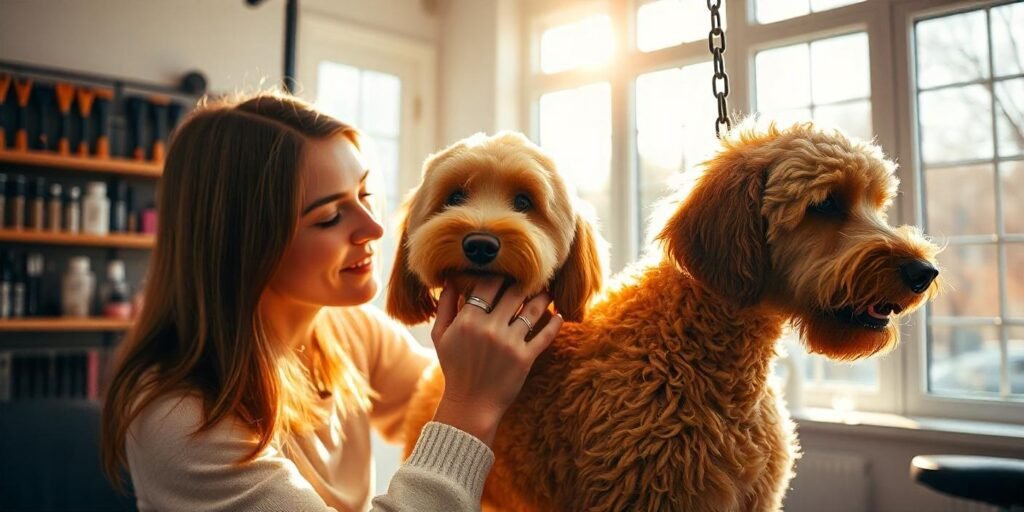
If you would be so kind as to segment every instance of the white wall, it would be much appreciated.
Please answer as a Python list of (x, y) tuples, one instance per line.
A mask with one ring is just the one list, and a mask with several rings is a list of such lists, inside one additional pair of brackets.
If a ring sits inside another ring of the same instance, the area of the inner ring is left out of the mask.
[(113, 0), (0, 0), (0, 60), (10, 61), (173, 85), (188, 71), (198, 69), (206, 75), (211, 90), (234, 90), (239, 87), (254, 88), (265, 78), (274, 85), (280, 80), (283, 66), (283, 0), (272, 0), (258, 8), (250, 8), (241, 0), (185, 0), (163, 1)]
[(519, 8), (517, 0), (452, 0), (445, 5), (441, 26), (440, 53), (439, 143), (446, 145), (479, 131), (490, 133), (503, 129), (519, 129), (520, 98), (519, 47)]

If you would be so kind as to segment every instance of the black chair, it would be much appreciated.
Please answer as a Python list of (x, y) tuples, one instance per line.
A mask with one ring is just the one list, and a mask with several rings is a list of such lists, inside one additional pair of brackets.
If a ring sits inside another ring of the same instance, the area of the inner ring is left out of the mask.
[(1009, 512), (1024, 511), (1024, 460), (992, 457), (953, 455), (923, 455), (914, 457), (911, 463), (911, 477), (918, 483), (937, 491), (948, 495), (993, 505)]
[(82, 400), (38, 400), (0, 404), (0, 510), (21, 511), (136, 511), (134, 498), (116, 493), (101, 472), (99, 453), (100, 403)]

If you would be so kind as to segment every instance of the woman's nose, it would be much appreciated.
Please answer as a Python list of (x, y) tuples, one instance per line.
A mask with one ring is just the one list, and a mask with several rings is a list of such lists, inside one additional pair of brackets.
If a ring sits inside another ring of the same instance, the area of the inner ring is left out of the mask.
[(359, 212), (360, 218), (360, 224), (353, 233), (353, 243), (358, 244), (364, 244), (371, 241), (380, 239), (383, 235), (383, 226), (369, 208), (361, 208)]

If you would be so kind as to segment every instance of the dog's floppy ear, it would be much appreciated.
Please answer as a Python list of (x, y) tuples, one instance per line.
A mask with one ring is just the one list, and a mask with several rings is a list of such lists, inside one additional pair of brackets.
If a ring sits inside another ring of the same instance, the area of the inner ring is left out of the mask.
[(437, 303), (428, 288), (408, 266), (408, 223), (412, 207), (411, 194), (401, 221), (399, 230), (400, 236), (399, 245), (389, 281), (386, 309), (390, 316), (408, 325), (414, 325), (429, 320), (436, 312)]
[(578, 322), (583, 320), (586, 307), (591, 297), (601, 289), (603, 281), (603, 271), (600, 242), (590, 222), (577, 214), (574, 238), (567, 258), (553, 279), (549, 288), (556, 310), (568, 321)]
[(697, 279), (719, 295), (745, 306), (755, 303), (761, 295), (769, 269), (770, 261), (766, 240), (765, 220), (760, 213), (766, 173), (763, 165), (752, 165), (736, 150), (722, 152), (707, 164), (708, 168), (681, 205), (671, 216), (657, 237), (664, 245), (668, 254)]

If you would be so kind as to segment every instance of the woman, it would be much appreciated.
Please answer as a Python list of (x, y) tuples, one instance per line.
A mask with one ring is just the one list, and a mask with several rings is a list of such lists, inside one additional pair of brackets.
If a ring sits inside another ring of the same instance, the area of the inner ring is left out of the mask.
[[(120, 485), (120, 469), (127, 465), (140, 510), (359, 510), (367, 508), (372, 484), (369, 427), (374, 427), (386, 438), (397, 441), (406, 405), (423, 370), (431, 359), (402, 328), (366, 305), (379, 289), (373, 271), (373, 245), (383, 230), (371, 207), (368, 171), (360, 158), (358, 132), (294, 99), (264, 93), (243, 101), (201, 106), (178, 129), (168, 153), (160, 192), (161, 220), (142, 313), (121, 348), (104, 406), (103, 455), (106, 472)], [(411, 458), (394, 475), (387, 494), (372, 500), (375, 510), (475, 510), (494, 455), (488, 449), (500, 418), (519, 391), (531, 364), (551, 341), (562, 323), (559, 316), (527, 343), (525, 322), (511, 322), (517, 311), (535, 322), (551, 301), (546, 294), (530, 298), (492, 278), (481, 282), (473, 292), (484, 304), (458, 308), (458, 295), (447, 287), (441, 294), (432, 336), (447, 385), (433, 422), (426, 425)]]

